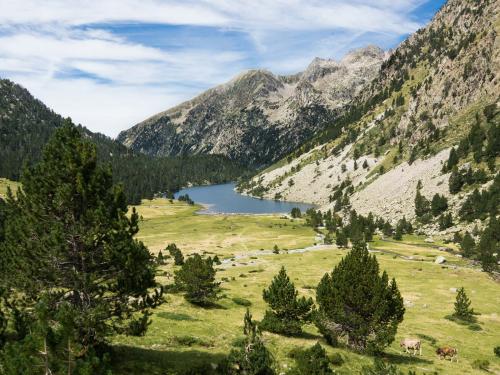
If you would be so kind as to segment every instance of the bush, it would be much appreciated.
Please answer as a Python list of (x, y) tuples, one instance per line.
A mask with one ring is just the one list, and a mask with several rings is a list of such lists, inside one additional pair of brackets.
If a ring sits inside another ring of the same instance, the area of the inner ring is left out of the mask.
[(471, 365), (473, 369), (478, 369), (486, 371), (490, 370), (489, 369), (490, 362), (487, 360), (482, 359), (478, 359), (474, 361), (473, 361)]
[(330, 356), (330, 362), (335, 366), (341, 366), (344, 362), (344, 360), (340, 353), (335, 353)]
[(493, 350), (494, 354), (498, 357), (500, 357), (500, 346), (496, 346)]
[(290, 374), (299, 375), (307, 374), (310, 375), (322, 375), (333, 374), (333, 372), (329, 366), (329, 360), (323, 347), (317, 342), (315, 345), (303, 351), (297, 352), (294, 356), (296, 363), (296, 367), (289, 372)]

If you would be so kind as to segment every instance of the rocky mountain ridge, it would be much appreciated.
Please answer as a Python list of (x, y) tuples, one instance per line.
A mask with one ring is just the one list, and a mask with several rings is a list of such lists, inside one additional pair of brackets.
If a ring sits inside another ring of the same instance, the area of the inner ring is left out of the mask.
[(304, 72), (288, 76), (279, 76), (265, 70), (251, 70), (243, 73), (224, 84), (208, 90), (195, 98), (150, 118), (119, 135), (118, 140), (132, 149), (153, 155), (221, 154), (254, 166), (268, 164), (292, 150), (319, 130), (332, 123), (343, 109), (377, 74), (386, 55), (381, 49), (372, 46), (350, 52), (341, 61), (315, 58)]
[[(455, 224), (462, 221), (458, 214), (463, 203), (476, 187), (480, 192), (487, 189), (499, 168), (499, 145), (495, 144), (500, 120), (498, 104), (500, 94), (499, 1), (469, 1), (449, 0), (437, 14), (428, 26), (412, 35), (397, 48), (382, 65), (379, 76), (352, 102), (346, 116), (324, 131), (277, 163), (257, 175), (251, 180), (240, 185), (241, 191), (257, 196), (315, 203), (324, 211), (329, 210), (340, 212), (353, 209), (365, 215), (369, 212), (393, 221), (403, 218), (415, 219), (414, 198), (420, 181), (422, 194), (430, 200), (436, 193), (447, 197)], [(477, 125), (481, 145), (477, 151), (478, 155), (465, 152), (456, 167), (460, 170), (470, 169), (487, 176), (478, 183), (458, 193), (450, 193), (449, 180), (453, 171), (445, 169), (452, 148), (471, 141), (471, 132)], [(480, 156), (485, 153), (485, 139), (489, 137), (497, 157), (489, 155), (488, 166)]]

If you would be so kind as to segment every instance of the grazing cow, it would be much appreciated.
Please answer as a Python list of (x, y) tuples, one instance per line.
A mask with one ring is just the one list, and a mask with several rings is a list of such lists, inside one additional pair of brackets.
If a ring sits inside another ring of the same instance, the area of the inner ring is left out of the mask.
[(410, 353), (410, 350), (413, 350), (413, 355), (416, 355), (418, 351), (420, 356), (422, 355), (421, 340), (417, 339), (406, 338), (400, 342), (400, 346), (405, 349), (405, 353)]
[(451, 362), (455, 359), (457, 363), (458, 361), (458, 349), (451, 347), (446, 346), (437, 349), (436, 352), (440, 359), (446, 359), (448, 356)]

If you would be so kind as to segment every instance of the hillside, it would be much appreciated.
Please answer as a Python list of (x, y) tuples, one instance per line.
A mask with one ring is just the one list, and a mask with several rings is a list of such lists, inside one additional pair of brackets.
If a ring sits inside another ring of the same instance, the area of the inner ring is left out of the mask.
[[(118, 142), (104, 135), (92, 132), (82, 126), (78, 127), (96, 147), (99, 159), (103, 162), (109, 163), (113, 169), (115, 182), (123, 184), (125, 191), (130, 203), (139, 203), (142, 198), (151, 198), (157, 193), (174, 192), (184, 186), (191, 184), (219, 183), (234, 180), (246, 170), (241, 166), (220, 155), (216, 155), (174, 158), (158, 158), (131, 151)], [(0, 84), (0, 176), (16, 181), (20, 178), (23, 167), (40, 161), (43, 148), (55, 131), (63, 125), (65, 119), (50, 109), (43, 103), (31, 95), (29, 91), (9, 80), (1, 79)]]
[(211, 89), (193, 99), (152, 117), (121, 133), (117, 139), (133, 150), (153, 155), (220, 154), (252, 166), (268, 164), (291, 151), (318, 131), (335, 121), (344, 108), (376, 76), (385, 55), (381, 49), (371, 46), (348, 53), (341, 61), (315, 58), (305, 71), (291, 76), (279, 76), (264, 70), (251, 70), (243, 73), (226, 83)]
[[(459, 213), (466, 196), (476, 188), (480, 191), (491, 185), (499, 164), (499, 121), (498, 107), (500, 62), (498, 33), (500, 26), (498, 1), (464, 1), (450, 0), (436, 15), (428, 26), (416, 32), (395, 49), (383, 64), (379, 76), (352, 103), (349, 110), (338, 122), (322, 132), (280, 161), (240, 186), (243, 191), (257, 196), (315, 203), (323, 210), (346, 211), (352, 208), (363, 214), (371, 212), (394, 222), (404, 217), (415, 219), (414, 201), (419, 180), (422, 185), (421, 194), (429, 200), (437, 193), (446, 197), (455, 223), (462, 221), (463, 215)], [(464, 175), (470, 166), (469, 176), (478, 175), (477, 179), (471, 178), (456, 191), (449, 186), (450, 175)], [(457, 157), (449, 164), (449, 152), (454, 145)], [(436, 227), (427, 228), (431, 233)]]

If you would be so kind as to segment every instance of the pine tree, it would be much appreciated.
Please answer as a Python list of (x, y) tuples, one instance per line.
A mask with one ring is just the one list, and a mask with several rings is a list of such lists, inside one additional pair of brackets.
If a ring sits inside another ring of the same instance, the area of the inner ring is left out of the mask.
[(491, 272), (498, 271), (498, 262), (500, 259), (500, 253), (498, 250), (500, 247), (500, 221), (497, 220), (495, 216), (491, 216), (490, 221), (488, 225), (481, 234), (477, 249), (478, 254), (482, 267), (485, 272)]
[(247, 309), (244, 319), (244, 326), (243, 331), (245, 335), (245, 339), (239, 348), (233, 349), (229, 354), (226, 361), (221, 366), (221, 373), (229, 375), (275, 375), (273, 368), (274, 361), (271, 354), (265, 346), (262, 340), (261, 334), (252, 318), (249, 310)]
[(403, 226), (398, 223), (397, 227), (396, 225), (396, 230), (393, 237), (395, 241), (396, 240), (398, 241), (402, 240), (403, 230)]
[(448, 206), (448, 202), (446, 198), (446, 197), (436, 193), (433, 197), (431, 203), (431, 211), (433, 215), (434, 216), (438, 216), (443, 212), (447, 210)]
[(213, 267), (212, 259), (204, 259), (198, 254), (194, 254), (185, 261), (180, 270), (175, 272), (175, 283), (180, 289), (185, 291), (185, 298), (190, 302), (197, 305), (206, 306), (213, 304), (217, 298), (220, 290), (219, 283), (215, 281), (216, 270)]
[(330, 361), (324, 348), (318, 343), (309, 348), (296, 354), (294, 358), (296, 362), (296, 366), (288, 373), (291, 375), (325, 375), (334, 374), (329, 365)]
[(472, 321), (474, 314), (473, 308), (470, 308), (471, 302), (467, 296), (463, 287), (458, 289), (454, 306), (455, 306), (455, 311), (453, 315), (457, 318), (466, 321)]
[[(34, 348), (61, 359), (59, 353), (50, 352), (39, 346), (48, 340), (48, 335), (64, 341), (64, 345), (79, 346), (81, 356), (90, 355), (94, 347), (104, 342), (113, 332), (128, 333), (130, 324), (141, 318), (136, 313), (149, 314), (147, 309), (161, 303), (161, 292), (152, 296), (148, 294), (150, 288), (156, 287), (154, 259), (145, 246), (133, 238), (138, 231), (139, 218), (134, 209), (128, 217), (126, 199), (121, 188), (114, 185), (109, 168), (98, 165), (95, 147), (83, 138), (78, 129), (67, 122), (55, 134), (46, 146), (41, 160), (37, 165), (25, 170), (21, 181), (23, 188), (17, 192), (16, 199), (11, 194), (7, 202), (8, 220), (5, 224), (5, 239), (3, 249), (0, 253), (0, 284), (14, 290), (24, 298), (12, 301), (19, 316), (26, 316), (29, 323), (25, 345), (15, 350), (26, 350), (26, 356)], [(39, 331), (34, 327), (45, 325), (48, 321), (52, 322), (50, 327)], [(45, 305), (42, 315), (36, 306)], [(143, 303), (129, 303), (139, 299)]]
[(158, 265), (162, 265), (166, 264), (165, 257), (163, 255), (162, 251), (160, 250), (157, 256), (157, 257), (156, 261)]
[(404, 312), (403, 301), (394, 278), (390, 283), (386, 271), (379, 275), (379, 267), (375, 256), (369, 254), (365, 244), (356, 244), (347, 256), (343, 258), (330, 274), (326, 273), (318, 285), (316, 298), (319, 309), (316, 315), (316, 323), (321, 332), (328, 340), (332, 341), (332, 337), (345, 337), (348, 346), (357, 350), (376, 352), (380, 351), (394, 340), (398, 325), (403, 320)]
[(452, 225), (453, 227), (453, 221), (451, 213), (447, 213), (449, 214), (444, 214), (440, 216), (438, 220), (439, 228), (441, 231), (451, 227)]
[(311, 298), (307, 299), (304, 297), (299, 298), (297, 290), (287, 275), (284, 267), (282, 267), (279, 273), (275, 276), (268, 289), (263, 290), (263, 298), (270, 308), (266, 312), (264, 317), (260, 325), (261, 329), (285, 335), (294, 335), (302, 332), (302, 325), (310, 320), (313, 303)]
[(453, 167), (451, 174), (449, 178), (449, 190), (451, 194), (454, 194), (459, 193), (464, 183), (463, 177), (456, 167)]
[(430, 206), (429, 202), (425, 197), (421, 195), (420, 191), (421, 190), (417, 188), (416, 196), (414, 201), (415, 205), (415, 213), (418, 218), (422, 218), (425, 215), (430, 212)]
[(462, 250), (465, 257), (470, 258), (474, 255), (475, 249), (475, 245), (476, 245), (474, 240), (468, 231), (467, 231), (464, 236), (460, 244)]
[(174, 264), (178, 266), (182, 266), (184, 263), (184, 257), (181, 251), (176, 245), (175, 243), (174, 243), (167, 245), (166, 250), (169, 252), (170, 256), (174, 258)]
[(446, 164), (446, 168), (443, 168), (443, 172), (445, 173), (448, 171), (449, 171), (458, 164), (459, 159), (455, 148), (452, 148), (450, 152), (448, 160)]
[(336, 234), (336, 245), (341, 248), (343, 248), (347, 247), (348, 243), (348, 238), (346, 233), (344, 229), (343, 228), (341, 229), (337, 229)]

